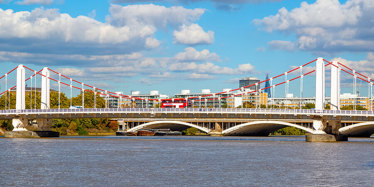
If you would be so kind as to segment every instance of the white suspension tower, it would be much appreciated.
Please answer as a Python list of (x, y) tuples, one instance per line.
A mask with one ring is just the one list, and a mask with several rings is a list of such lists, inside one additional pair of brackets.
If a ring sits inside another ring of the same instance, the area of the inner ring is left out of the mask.
[(333, 61), (332, 63), (331, 70), (331, 106), (331, 110), (340, 110), (340, 73), (341, 71), (337, 61)]

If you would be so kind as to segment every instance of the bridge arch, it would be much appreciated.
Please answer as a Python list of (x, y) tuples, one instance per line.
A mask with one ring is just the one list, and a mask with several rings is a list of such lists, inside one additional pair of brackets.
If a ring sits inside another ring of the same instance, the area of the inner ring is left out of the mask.
[(374, 121), (369, 121), (371, 122), (364, 122), (351, 125), (340, 128), (339, 131), (340, 134), (345, 135), (351, 137), (370, 137), (373, 133), (374, 135)]
[(294, 127), (303, 130), (310, 133), (314, 134), (315, 132), (313, 129), (304, 127), (299, 125), (281, 121), (253, 121), (255, 122), (250, 122), (241, 124), (227, 129), (222, 132), (223, 135), (251, 135), (266, 136), (270, 133), (282, 128), (287, 127), (285, 126)]
[(157, 128), (168, 127), (168, 125), (179, 125), (183, 126), (192, 127), (198, 129), (203, 132), (208, 133), (209, 133), (210, 129), (203, 127), (190, 123), (178, 121), (155, 121), (151, 122), (145, 123), (141, 125), (139, 125), (128, 130), (126, 131), (129, 132), (135, 132), (142, 129), (149, 128)]

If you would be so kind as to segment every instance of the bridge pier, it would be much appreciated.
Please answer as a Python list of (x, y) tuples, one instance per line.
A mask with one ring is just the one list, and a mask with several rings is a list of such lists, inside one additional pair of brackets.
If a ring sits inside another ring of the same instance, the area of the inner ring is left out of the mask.
[(222, 128), (220, 124), (219, 123), (215, 123), (215, 128), (208, 133), (210, 136), (223, 136), (222, 132)]
[(348, 137), (339, 133), (339, 129), (341, 126), (341, 121), (339, 120), (331, 120), (327, 121), (322, 118), (318, 120), (313, 120), (313, 126), (316, 131), (315, 135), (310, 133), (306, 134), (306, 141), (309, 142), (331, 142), (344, 141), (348, 141)]
[(306, 134), (306, 142), (331, 142), (344, 141), (348, 141), (348, 137), (343, 135), (325, 134)]
[(27, 131), (26, 127), (28, 124), (28, 120), (25, 118), (21, 117), (17, 117), (17, 118), (12, 119), (13, 131), (18, 132), (23, 131)]

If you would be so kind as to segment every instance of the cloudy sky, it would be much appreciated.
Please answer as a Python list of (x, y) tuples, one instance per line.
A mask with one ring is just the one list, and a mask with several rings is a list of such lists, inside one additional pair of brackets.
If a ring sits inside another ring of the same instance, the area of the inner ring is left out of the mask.
[(311, 0), (305, 1), (283, 0), (110, 0), (77, 1), (73, 0), (0, 0), (0, 74), (5, 73), (16, 65), (22, 63), (36, 70), (46, 66), (85, 82), (114, 91), (122, 91), (127, 95), (132, 90), (139, 90), (143, 93), (147, 93), (151, 90), (158, 90), (162, 93), (171, 94), (178, 93), (182, 89), (189, 89), (193, 92), (198, 92), (205, 87), (217, 92), (225, 88), (237, 88), (239, 77), (254, 76), (264, 80), (267, 73), (274, 75), (287, 71), (293, 66), (299, 66), (320, 56), (329, 60), (337, 59), (374, 78), (374, 0)]

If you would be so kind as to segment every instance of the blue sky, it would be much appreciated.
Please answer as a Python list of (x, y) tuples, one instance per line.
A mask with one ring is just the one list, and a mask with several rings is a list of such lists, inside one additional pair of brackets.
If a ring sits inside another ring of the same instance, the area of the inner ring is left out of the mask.
[[(127, 95), (132, 90), (140, 90), (143, 94), (155, 89), (170, 95), (177, 93), (182, 89), (189, 89), (193, 92), (198, 92), (202, 89), (209, 88), (213, 91), (220, 91), (224, 88), (238, 88), (238, 79), (248, 76), (254, 76), (263, 80), (268, 72), (272, 76), (288, 71), (293, 66), (299, 66), (320, 56), (330, 60), (339, 60), (365, 74), (374, 78), (374, 50), (374, 4), (372, 0), (348, 0), (344, 1), (332, 0), (303, 1), (287, 0), (159, 0), (97, 0), (85, 1), (63, 0), (0, 0), (0, 65), (2, 74), (21, 63), (37, 70), (47, 66), (83, 82), (114, 91), (122, 91)], [(291, 85), (291, 92), (298, 94), (297, 85)], [(348, 87), (351, 80), (346, 80)]]

